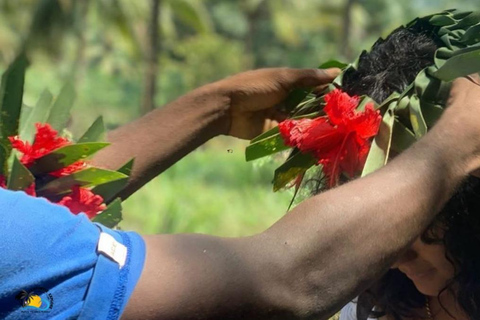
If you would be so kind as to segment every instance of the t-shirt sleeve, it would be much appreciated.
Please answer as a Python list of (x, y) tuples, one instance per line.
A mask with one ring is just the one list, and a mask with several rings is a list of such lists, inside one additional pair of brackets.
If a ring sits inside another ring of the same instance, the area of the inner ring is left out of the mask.
[[(85, 214), (74, 215), (65, 207), (51, 203), (45, 199), (28, 196), (23, 192), (0, 189), (0, 319), (14, 320), (27, 319), (107, 319), (115, 320), (119, 318), (141, 274), (145, 258), (145, 245), (142, 237), (138, 233), (110, 229), (98, 224), (92, 223)], [(102, 235), (107, 239), (104, 254), (98, 251), (99, 240)]]
[(341, 309), (339, 320), (357, 320), (356, 310), (357, 304), (353, 301), (351, 302), (350, 302)]

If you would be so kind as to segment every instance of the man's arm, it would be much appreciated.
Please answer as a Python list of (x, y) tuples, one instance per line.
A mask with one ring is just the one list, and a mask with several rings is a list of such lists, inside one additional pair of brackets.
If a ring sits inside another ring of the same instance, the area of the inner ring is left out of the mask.
[(321, 194), (303, 202), (264, 233), (250, 237), (230, 239), (201, 235), (170, 235), (146, 236), (147, 256), (144, 271), (124, 314), (124, 319), (325, 319), (366, 287), (389, 267), (397, 255), (425, 229), (467, 174), (480, 166), (480, 87), (460, 78), (453, 86), (450, 105), (435, 127), (422, 139), (382, 169), (366, 177)]
[(299, 87), (314, 87), (326, 84), (334, 79), (340, 70), (274, 68), (245, 72), (199, 88), (160, 109), (158, 109), (135, 121), (109, 133), (107, 139), (111, 145), (97, 153), (92, 160), (93, 165), (116, 170), (132, 158), (135, 158), (133, 170), (128, 184), (119, 196), (126, 198), (150, 180), (168, 168), (190, 152), (210, 139), (221, 134), (228, 134), (235, 137), (251, 139), (268, 129), (274, 127), (283, 115), (274, 108), (278, 104), (284, 100), (292, 89)]

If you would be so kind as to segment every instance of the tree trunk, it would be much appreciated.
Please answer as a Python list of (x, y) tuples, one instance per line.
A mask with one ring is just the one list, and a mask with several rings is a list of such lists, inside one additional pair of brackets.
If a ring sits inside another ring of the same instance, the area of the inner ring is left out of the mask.
[(350, 32), (351, 24), (352, 16), (351, 18), (353, 6), (358, 0), (347, 0), (347, 2), (344, 11), (343, 20), (342, 37), (340, 51), (343, 56), (348, 60), (352, 60), (352, 51), (350, 42), (351, 36)]
[(161, 4), (161, 0), (151, 0), (151, 14), (148, 29), (148, 33), (145, 60), (145, 67), (144, 90), (142, 100), (140, 113), (144, 115), (155, 108), (155, 101), (157, 85), (158, 69), (158, 53), (160, 50), (160, 39), (158, 30), (159, 26), (159, 13)]

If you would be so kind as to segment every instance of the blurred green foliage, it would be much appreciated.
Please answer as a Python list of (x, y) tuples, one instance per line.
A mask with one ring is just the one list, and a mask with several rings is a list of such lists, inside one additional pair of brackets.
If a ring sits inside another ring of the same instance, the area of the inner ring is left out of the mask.
[[(145, 86), (145, 74), (149, 67), (151, 3), (159, 1), (157, 58), (155, 102), (160, 106), (201, 85), (250, 68), (275, 66), (314, 67), (332, 58), (349, 61), (380, 37), (415, 17), (455, 7), (464, 10), (478, 7), (478, 0), (406, 0), (399, 2), (387, 0), (155, 0), (136, 1), (122, 0), (1, 0), (0, 5), (0, 71), (4, 70), (22, 46), (28, 44), (31, 66), (27, 73), (24, 104), (32, 107), (45, 88), (57, 93), (66, 81), (73, 80), (77, 93), (70, 129), (77, 138), (99, 115), (103, 115), (108, 128), (113, 128), (138, 117)], [(285, 213), (292, 193), (273, 194), (271, 183), (276, 163), (265, 161), (252, 164), (244, 161), (245, 143), (229, 138), (217, 138), (188, 156), (126, 201), (124, 217), (121, 227), (147, 233), (198, 232), (230, 236), (248, 235), (263, 230)]]
[(277, 220), (286, 212), (291, 196), (290, 191), (272, 196), (270, 180), (275, 165), (274, 160), (253, 164), (245, 162), (243, 152), (245, 144), (231, 143), (229, 138), (218, 138), (222, 141), (213, 141), (204, 149), (198, 149), (147, 185), (140, 192), (123, 202), (124, 216), (123, 227), (128, 226), (149, 234), (158, 233), (198, 232), (226, 236), (240, 236), (259, 232)]

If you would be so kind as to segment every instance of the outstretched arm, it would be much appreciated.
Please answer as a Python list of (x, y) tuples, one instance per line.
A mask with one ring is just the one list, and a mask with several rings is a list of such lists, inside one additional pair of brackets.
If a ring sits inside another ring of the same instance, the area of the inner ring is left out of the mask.
[(210, 139), (221, 134), (225, 134), (244, 139), (251, 139), (267, 129), (274, 127), (283, 115), (274, 108), (279, 103), (284, 100), (292, 89), (299, 87), (315, 87), (332, 81), (339, 71), (338, 69), (321, 70), (317, 69), (304, 69), (274, 68), (245, 72), (199, 88), (160, 109), (158, 109), (135, 121), (110, 132), (106, 138), (111, 145), (97, 153), (92, 160), (93, 165), (106, 168), (116, 169), (134, 157), (135, 161), (131, 177), (127, 186), (120, 194), (121, 198), (126, 198), (150, 180), (168, 168), (190, 152)]
[(458, 79), (453, 86), (450, 105), (436, 125), (426, 136), (382, 169), (370, 175), (314, 197), (302, 203), (265, 232), (251, 237), (228, 239), (202, 235), (170, 235), (146, 236), (147, 258), (143, 273), (124, 314), (124, 319), (316, 319), (325, 319), (365, 288), (391, 265), (395, 257), (424, 230), (468, 173), (480, 166), (480, 87), (464, 79)]

